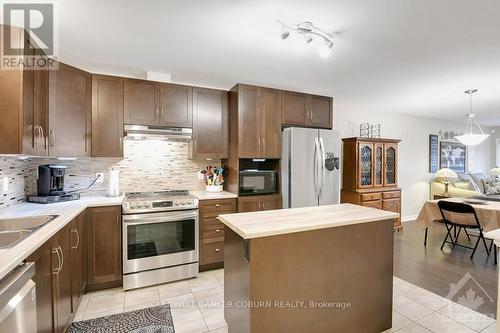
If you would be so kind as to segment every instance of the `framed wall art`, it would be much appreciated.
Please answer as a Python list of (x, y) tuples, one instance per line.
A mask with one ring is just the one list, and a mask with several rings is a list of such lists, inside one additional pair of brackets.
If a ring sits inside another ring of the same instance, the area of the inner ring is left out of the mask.
[(467, 151), (466, 146), (461, 143), (457, 141), (440, 141), (440, 168), (448, 168), (458, 173), (465, 173), (467, 168)]

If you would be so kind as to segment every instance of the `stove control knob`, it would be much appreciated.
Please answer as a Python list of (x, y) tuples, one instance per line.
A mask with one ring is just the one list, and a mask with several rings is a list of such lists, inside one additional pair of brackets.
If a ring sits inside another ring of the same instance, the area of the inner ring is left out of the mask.
[(181, 203), (177, 200), (175, 200), (174, 203), (175, 206), (179, 206), (180, 204)]

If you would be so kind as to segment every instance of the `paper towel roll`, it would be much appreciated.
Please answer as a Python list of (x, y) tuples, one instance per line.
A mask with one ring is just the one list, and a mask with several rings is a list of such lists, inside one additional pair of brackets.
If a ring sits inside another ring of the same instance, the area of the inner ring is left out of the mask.
[(119, 170), (111, 170), (109, 174), (108, 194), (108, 196), (115, 197), (120, 195), (119, 184), (119, 174), (120, 174)]

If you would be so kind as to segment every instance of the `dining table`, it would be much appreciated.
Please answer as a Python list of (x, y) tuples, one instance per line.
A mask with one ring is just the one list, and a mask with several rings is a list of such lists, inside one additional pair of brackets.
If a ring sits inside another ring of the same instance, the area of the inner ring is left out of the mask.
[[(478, 201), (469, 201), (463, 198), (445, 198), (447, 199), (431, 200), (426, 201), (419, 213), (416, 221), (425, 231), (425, 236), (424, 245), (426, 245), (427, 235), (428, 228), (432, 226), (435, 222), (442, 221), (443, 217), (437, 203), (442, 200), (465, 203), (465, 204), (469, 204), (474, 208), (480, 224), (484, 232), (492, 231), (500, 228), (500, 202), (484, 200)], [(476, 224), (474, 217), (461, 214), (453, 214), (447, 213), (446, 218), (464, 224)]]

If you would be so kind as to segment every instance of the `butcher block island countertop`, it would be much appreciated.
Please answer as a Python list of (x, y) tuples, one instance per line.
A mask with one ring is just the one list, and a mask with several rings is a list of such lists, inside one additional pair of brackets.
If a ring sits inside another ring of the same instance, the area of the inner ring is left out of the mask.
[(218, 217), (225, 225), (224, 265), (225, 273), (224, 293), (225, 301), (225, 317), (230, 333), (260, 333), (264, 332), (311, 333), (339, 332), (346, 333), (367, 333), (382, 332), (392, 327), (393, 223), (399, 214), (348, 204), (234, 214), (225, 214)]
[(271, 236), (290, 233), (328, 228), (391, 219), (395, 219), (400, 216), (396, 213), (349, 204), (333, 205), (289, 209), (220, 215), (218, 219), (227, 226), (243, 238), (248, 239)]

